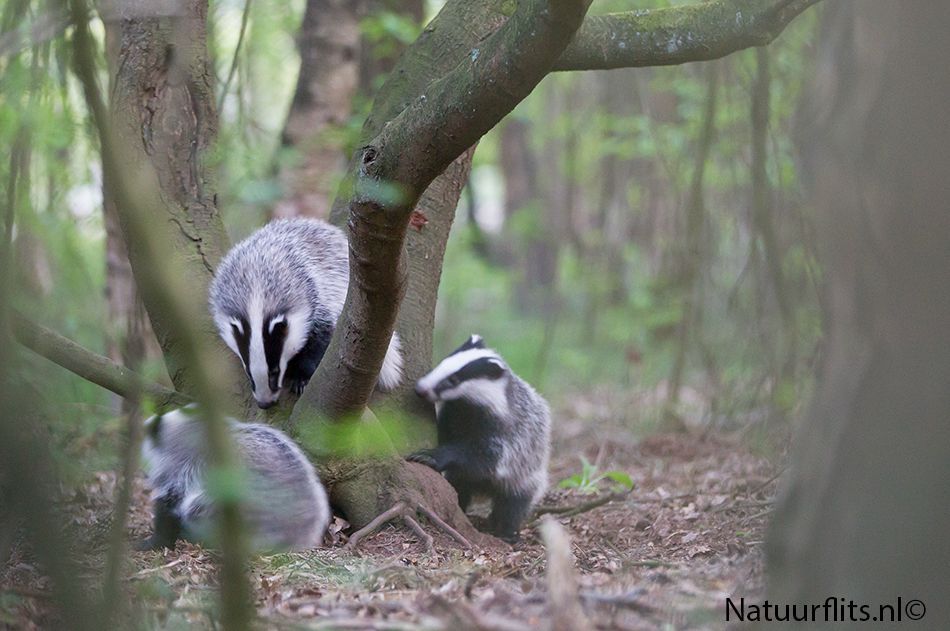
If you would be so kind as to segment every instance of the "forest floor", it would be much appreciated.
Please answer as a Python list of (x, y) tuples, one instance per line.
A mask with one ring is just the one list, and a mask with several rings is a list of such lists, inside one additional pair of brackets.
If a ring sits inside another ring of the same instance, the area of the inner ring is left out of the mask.
[[(633, 491), (621, 499), (571, 517), (559, 517), (572, 541), (580, 602), (593, 627), (603, 629), (725, 629), (725, 598), (761, 598), (763, 589), (763, 539), (782, 457), (757, 455), (739, 435), (716, 432), (654, 433), (638, 438), (628, 429), (608, 426), (575, 409), (560, 411), (551, 466), (552, 488), (543, 505), (578, 506), (609, 491), (605, 484), (592, 493), (556, 488), (556, 482), (580, 471), (580, 454), (597, 465), (598, 471), (622, 470), (636, 483)], [(522, 629), (546, 627), (551, 615), (547, 600), (546, 559), (536, 522), (523, 528), (521, 541), (508, 549), (464, 550), (439, 531), (430, 529), (436, 544), (428, 553), (417, 536), (401, 527), (387, 527), (361, 543), (355, 553), (344, 549), (346, 523), (337, 517), (326, 547), (311, 552), (272, 555), (254, 559), (250, 573), (262, 627), (278, 629)], [(139, 614), (151, 620), (146, 628), (215, 628), (214, 558), (207, 550), (181, 541), (173, 551), (131, 553), (126, 587)], [(10, 559), (0, 569), (0, 628), (46, 628), (52, 625), (47, 584), (23, 545), (15, 545)], [(91, 576), (100, 573), (115, 489), (115, 473), (102, 472), (68, 497), (65, 504)], [(130, 537), (139, 540), (149, 532), (148, 492), (139, 481), (130, 518)]]

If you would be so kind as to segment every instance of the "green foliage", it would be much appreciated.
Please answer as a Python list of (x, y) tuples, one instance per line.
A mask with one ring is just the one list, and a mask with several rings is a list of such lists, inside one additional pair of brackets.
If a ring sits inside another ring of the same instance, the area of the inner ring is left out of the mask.
[(608, 480), (612, 482), (616, 490), (632, 490), (634, 486), (633, 479), (625, 472), (616, 470), (601, 472), (581, 454), (580, 458), (582, 465), (581, 471), (561, 480), (557, 485), (561, 488), (575, 489), (586, 494), (597, 492), (601, 482)]
[(397, 12), (386, 10), (379, 10), (363, 18), (360, 23), (360, 31), (366, 42), (372, 46), (372, 53), (378, 58), (385, 58), (393, 56), (404, 46), (412, 43), (418, 36), (421, 31), (421, 25), (409, 16)]

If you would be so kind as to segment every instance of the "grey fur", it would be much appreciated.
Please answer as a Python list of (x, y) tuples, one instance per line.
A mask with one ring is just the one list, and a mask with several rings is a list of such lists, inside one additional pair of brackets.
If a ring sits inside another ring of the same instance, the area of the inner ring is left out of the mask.
[[(255, 550), (306, 549), (320, 545), (331, 516), (327, 495), (310, 461), (290, 438), (275, 428), (260, 424), (242, 423), (229, 418), (227, 422), (245, 477), (243, 515)], [(213, 526), (214, 502), (207, 492), (208, 453), (204, 427), (196, 409), (191, 406), (147, 419), (142, 451), (154, 502), (170, 507), (186, 538), (209, 543)]]
[[(240, 356), (232, 328), (233, 320), (243, 318), (250, 322), (252, 331), (259, 329), (264, 319), (275, 314), (299, 314), (299, 318), (288, 318), (288, 336), (282, 359), (284, 366), (281, 370), (280, 385), (284, 387), (284, 368), (302, 349), (310, 329), (303, 333), (299, 326), (316, 327), (322, 331), (320, 337), (326, 343), (342, 311), (349, 279), (348, 241), (341, 230), (321, 220), (298, 218), (272, 221), (233, 248), (222, 261), (211, 285), (209, 299), (211, 311), (222, 338)], [(402, 361), (398, 335), (394, 334), (379, 377), (379, 388), (386, 390), (396, 387), (401, 379)], [(255, 385), (255, 397), (259, 403), (273, 403), (278, 394), (259, 382), (266, 379), (252, 376), (254, 366), (245, 366)], [(253, 342), (248, 364), (254, 363)]]
[[(513, 372), (496, 351), (484, 347), (480, 338), (474, 336), (444, 360), (417, 383), (416, 392), (436, 404), (439, 438), (438, 448), (413, 454), (409, 459), (425, 463), (443, 472), (459, 493), (460, 503), (465, 509), (471, 494), (486, 494), (493, 498), (492, 529), (502, 536), (512, 537), (532, 506), (543, 496), (547, 489), (551, 425), (550, 411), (545, 399), (526, 382)], [(479, 375), (478, 370), (490, 373)]]

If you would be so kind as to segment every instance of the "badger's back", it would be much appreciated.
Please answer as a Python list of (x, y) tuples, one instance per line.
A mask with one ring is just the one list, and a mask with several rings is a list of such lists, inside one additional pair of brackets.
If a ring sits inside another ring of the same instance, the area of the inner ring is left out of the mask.
[(273, 307), (280, 306), (286, 301), (299, 299), (296, 294), (307, 293), (309, 301), (318, 302), (328, 309), (335, 320), (342, 310), (348, 279), (348, 254), (346, 237), (338, 228), (320, 220), (299, 218), (273, 221), (233, 247), (221, 262), (211, 286), (210, 301), (213, 312), (226, 314), (249, 313), (251, 300), (257, 299)]
[(291, 439), (272, 427), (258, 424), (234, 424), (234, 435), (237, 448), (248, 473), (246, 520), (253, 524), (257, 548), (288, 548), (297, 549), (313, 547), (319, 544), (328, 525), (330, 516), (327, 496), (310, 461)]
[(505, 424), (508, 438), (499, 463), (498, 471), (506, 482), (515, 488), (533, 491), (533, 503), (539, 501), (547, 489), (548, 483), (548, 468), (550, 449), (550, 412), (547, 401), (530, 385), (512, 372), (508, 387), (509, 409)]
[[(275, 428), (259, 424), (242, 423), (229, 419), (228, 426), (244, 474), (242, 514), (256, 550), (303, 549), (319, 545), (329, 522), (330, 511), (326, 493), (310, 461), (290, 438)], [(213, 540), (213, 522), (216, 512), (215, 501), (208, 491), (208, 449), (202, 422), (192, 410), (176, 410), (158, 419), (155, 425), (147, 425), (147, 434), (143, 449), (154, 499), (168, 499), (177, 504), (177, 515), (189, 536), (199, 540)]]

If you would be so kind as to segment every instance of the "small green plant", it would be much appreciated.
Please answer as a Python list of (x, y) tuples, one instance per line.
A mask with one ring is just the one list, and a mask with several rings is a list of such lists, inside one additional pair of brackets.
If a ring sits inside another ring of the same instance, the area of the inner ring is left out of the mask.
[(614, 485), (614, 490), (631, 490), (635, 485), (630, 475), (625, 472), (617, 470), (603, 472), (599, 472), (597, 466), (588, 461), (582, 454), (580, 458), (582, 465), (581, 471), (562, 480), (557, 484), (561, 488), (572, 488), (584, 493), (592, 493), (597, 491), (600, 483), (604, 480), (610, 480)]

